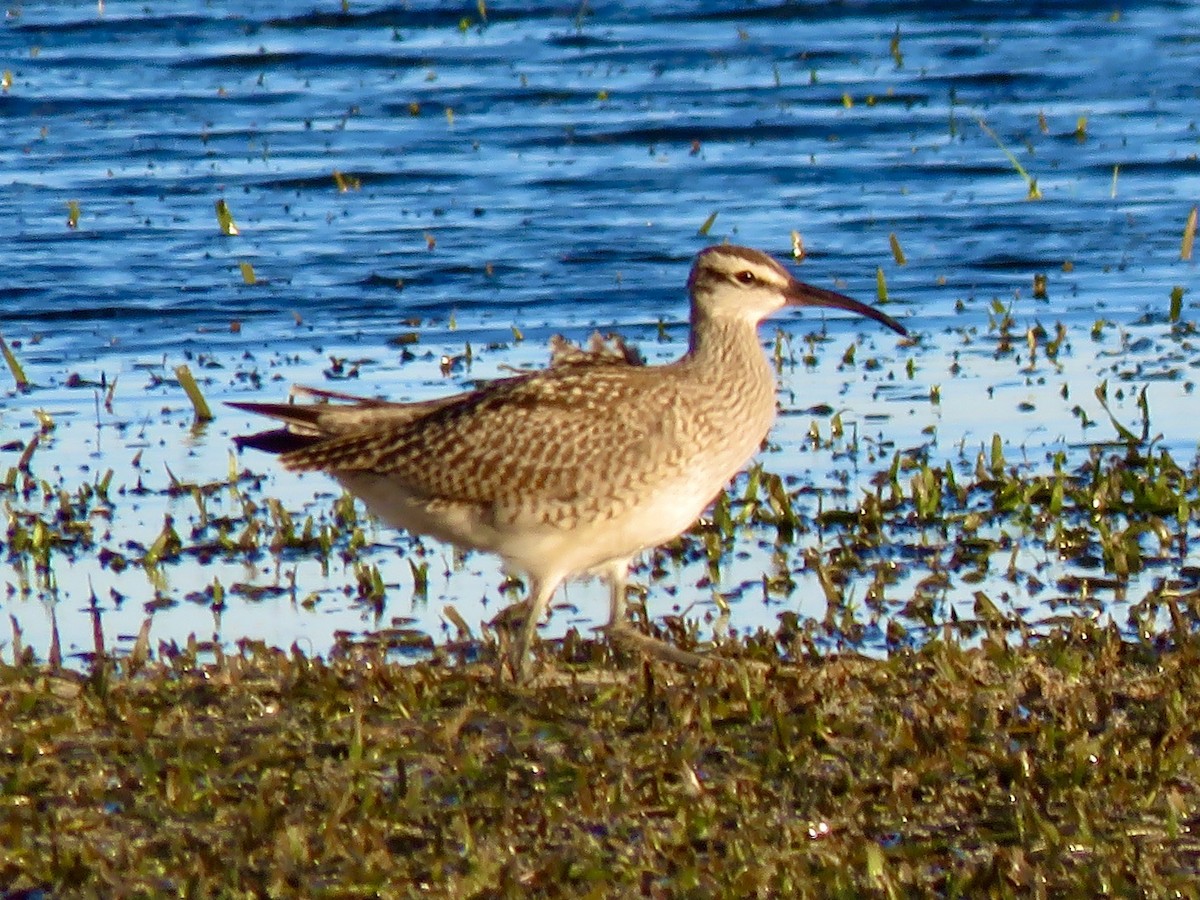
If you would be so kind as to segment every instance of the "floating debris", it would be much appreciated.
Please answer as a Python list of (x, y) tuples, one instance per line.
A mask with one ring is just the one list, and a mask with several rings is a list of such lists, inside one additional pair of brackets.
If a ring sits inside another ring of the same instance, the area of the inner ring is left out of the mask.
[(24, 392), (29, 391), (30, 383), (20, 362), (5, 339), (0, 335), (0, 354), (2, 354), (16, 385), (17, 391)]
[(222, 234), (229, 236), (235, 236), (241, 233), (233, 219), (232, 215), (226, 202), (223, 198), (215, 201), (215, 209), (219, 228)]
[(175, 367), (175, 374), (177, 379), (193, 406), (195, 422), (206, 422), (213, 419), (213, 415), (209, 406), (188, 366), (184, 364)]
[(1181, 259), (1188, 262), (1192, 257), (1193, 249), (1197, 225), (1197, 220), (1198, 208), (1194, 205), (1190, 211), (1186, 222), (1181, 243)]
[(1028, 190), (1027, 199), (1041, 199), (1042, 195), (1038, 187), (1037, 180), (1028, 173), (1016, 157), (1003, 143), (998, 136), (985, 122), (981, 117), (976, 120), (982, 130), (995, 141), (1015, 170), (1027, 184)]

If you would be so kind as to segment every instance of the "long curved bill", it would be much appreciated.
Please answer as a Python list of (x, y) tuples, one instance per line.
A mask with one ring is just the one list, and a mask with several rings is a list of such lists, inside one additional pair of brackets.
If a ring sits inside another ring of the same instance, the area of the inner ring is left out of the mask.
[(794, 306), (825, 307), (846, 310), (874, 320), (902, 335), (908, 335), (907, 329), (895, 319), (875, 308), (836, 292), (813, 286), (796, 280), (787, 292), (789, 304)]

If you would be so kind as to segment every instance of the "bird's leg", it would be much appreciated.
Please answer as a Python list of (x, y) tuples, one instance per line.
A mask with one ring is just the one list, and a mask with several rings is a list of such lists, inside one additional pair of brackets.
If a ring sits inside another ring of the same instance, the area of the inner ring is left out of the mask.
[(620, 560), (610, 564), (607, 573), (607, 578), (610, 588), (610, 615), (608, 625), (609, 629), (620, 626), (625, 624), (626, 614), (626, 594), (629, 560)]
[(604, 578), (608, 583), (610, 590), (610, 612), (609, 619), (603, 631), (608, 636), (610, 647), (615, 649), (625, 635), (634, 631), (627, 618), (627, 583), (630, 560), (619, 560), (610, 563), (604, 571)]
[(720, 658), (686, 651), (637, 630), (626, 620), (626, 586), (630, 561), (623, 560), (609, 564), (604, 573), (610, 585), (610, 618), (605, 630), (611, 641), (637, 651), (646, 656), (679, 665), (694, 667), (721, 663)]
[(519, 684), (528, 681), (531, 673), (529, 653), (538, 624), (544, 615), (549, 602), (559, 583), (559, 579), (543, 581), (531, 577), (527, 615), (521, 627), (520, 635), (512, 656), (511, 665), (515, 680)]

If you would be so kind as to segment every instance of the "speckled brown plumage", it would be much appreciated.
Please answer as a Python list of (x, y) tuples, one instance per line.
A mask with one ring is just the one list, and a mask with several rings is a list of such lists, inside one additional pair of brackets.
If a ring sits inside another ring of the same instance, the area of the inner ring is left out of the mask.
[(362, 499), (373, 512), (395, 526), (444, 539), (465, 548), (494, 552), (531, 578), (532, 609), (516, 651), (515, 672), (524, 676), (529, 642), (552, 593), (563, 580), (592, 571), (610, 580), (610, 628), (623, 618), (625, 573), (632, 557), (681, 533), (760, 446), (775, 416), (775, 380), (759, 344), (755, 326), (784, 305), (814, 305), (849, 309), (904, 333), (896, 321), (847, 297), (799, 283), (771, 257), (747, 248), (718, 245), (700, 253), (689, 277), (692, 330), (687, 354), (666, 366), (639, 366), (608, 353), (570, 357), (557, 366), (496, 381), (480, 389), (420, 404), (396, 404), (325, 395), (350, 404), (234, 404), (288, 422), (288, 439), (252, 436), (246, 444), (283, 452), (282, 463), (294, 471), (326, 471)]
[(286, 454), (281, 461), (293, 470), (366, 471), (398, 479), (425, 496), (480, 503), (503, 503), (548, 510), (558, 506), (556, 516), (593, 517), (626, 495), (637, 496), (647, 484), (691, 463), (693, 457), (721, 439), (731, 417), (755, 434), (741, 439), (756, 446), (771, 418), (766, 407), (774, 402), (770, 372), (757, 372), (754, 381), (733, 385), (694, 371), (694, 364), (664, 367), (601, 366), (557, 368), (471, 393), (407, 423), (357, 431)]

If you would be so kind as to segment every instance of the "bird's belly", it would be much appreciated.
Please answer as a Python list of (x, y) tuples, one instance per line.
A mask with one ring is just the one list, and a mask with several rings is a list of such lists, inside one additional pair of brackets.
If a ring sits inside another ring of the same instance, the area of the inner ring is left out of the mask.
[(509, 567), (540, 578), (575, 576), (615, 561), (633, 558), (643, 551), (672, 540), (692, 525), (724, 484), (737, 472), (692, 466), (689, 470), (675, 473), (636, 493), (617, 498), (585, 497), (564, 501), (517, 501), (486, 504), (417, 497), (393, 479), (364, 472), (336, 472), (337, 481), (362, 500), (371, 513), (389, 525), (414, 534), (427, 535), (466, 549), (500, 554)]
[(504, 535), (497, 529), (494, 515), (485, 507), (473, 503), (431, 499), (414, 493), (394, 479), (371, 472), (333, 472), (339, 482), (351, 493), (360, 499), (372, 514), (387, 524), (415, 535), (430, 536), (465, 549), (501, 553)]

